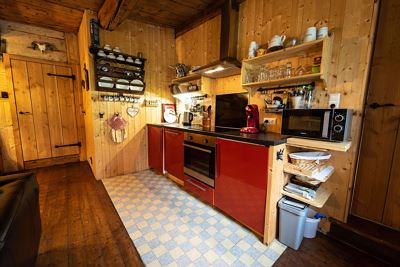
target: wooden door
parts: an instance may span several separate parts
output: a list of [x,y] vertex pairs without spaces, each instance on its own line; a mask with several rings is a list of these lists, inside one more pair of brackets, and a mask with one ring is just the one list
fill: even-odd
[[49,76],[47,73],[61,75],[73,75],[73,68],[67,65],[56,65],[49,63],[12,58],[10,63],[14,88],[17,114],[22,148],[23,160],[27,161],[79,154],[80,151],[78,146],[64,147],[56,147],[71,144],[78,143],[77,118],[74,93],[74,81],[69,78],[57,76]]
[[364,128],[360,152],[358,169],[352,206],[352,214],[396,228],[400,228],[400,199],[399,195],[400,185],[400,173],[399,169],[400,163],[400,141],[399,134],[400,112],[400,84],[397,80],[400,74],[400,26],[400,15],[400,3],[396,0],[381,1],[377,33],[371,70],[370,80],[364,124]]

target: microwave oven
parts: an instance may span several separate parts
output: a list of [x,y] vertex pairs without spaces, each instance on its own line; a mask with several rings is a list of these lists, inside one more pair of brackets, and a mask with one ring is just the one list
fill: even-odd
[[348,109],[292,109],[290,110],[284,110],[282,117],[282,134],[293,136],[297,136],[324,140],[341,142],[342,141],[348,141],[350,138],[350,132],[352,117],[352,110]]

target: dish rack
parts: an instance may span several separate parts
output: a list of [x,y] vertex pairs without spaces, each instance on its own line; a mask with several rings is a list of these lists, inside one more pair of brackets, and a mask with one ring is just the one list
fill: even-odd
[[[102,49],[106,56],[104,57],[97,54],[99,49],[92,51],[95,59],[94,62],[96,81],[96,91],[123,93],[126,94],[136,94],[143,95],[146,85],[144,81],[145,73],[145,65],[146,59],[120,52],[110,51]],[[121,61],[117,59],[121,55],[124,59],[131,57],[134,62]],[[116,58],[108,58],[107,55],[112,52]],[[104,79],[105,76],[107,80]]]

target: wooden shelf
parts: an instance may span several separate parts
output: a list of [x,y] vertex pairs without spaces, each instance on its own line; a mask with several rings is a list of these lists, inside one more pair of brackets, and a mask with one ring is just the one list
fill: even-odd
[[110,88],[103,87],[97,86],[96,90],[99,91],[107,92],[111,92],[125,94],[129,94],[142,95],[144,94],[144,90],[142,91],[138,91],[122,89]]
[[172,83],[182,83],[191,81],[199,79],[201,79],[201,75],[199,74],[191,74],[183,77],[177,78],[172,80]]
[[254,65],[261,65],[281,60],[292,57],[299,56],[309,53],[314,52],[322,51],[323,43],[329,41],[329,37],[323,39],[317,40],[310,42],[301,44],[273,52],[268,53],[262,56],[257,57],[250,59],[243,60],[243,63],[246,63]]
[[321,182],[325,182],[331,177],[334,172],[334,167],[327,165],[323,170],[319,171],[314,169],[315,170],[308,170],[302,169],[297,166],[290,163],[285,163],[284,166],[284,172],[295,175],[298,175],[307,177],[311,179],[317,180]]
[[282,190],[282,194],[286,196],[288,196],[292,198],[302,202],[318,208],[322,208],[326,202],[329,198],[331,194],[331,192],[321,187],[316,191],[316,198],[314,199],[307,199],[296,194],[288,192],[284,190]]
[[265,81],[242,84],[242,86],[247,87],[255,88],[270,87],[275,87],[279,88],[280,85],[286,85],[284,86],[291,85],[295,85],[309,83],[312,81],[316,81],[321,79],[322,74],[320,73],[312,73],[314,74],[309,74],[300,76],[296,76],[288,78],[272,80],[267,80]]
[[318,150],[329,150],[334,151],[345,152],[349,150],[352,144],[352,142],[351,141],[339,142],[333,142],[316,140],[300,138],[296,138],[292,137],[287,139],[287,145],[301,147]]

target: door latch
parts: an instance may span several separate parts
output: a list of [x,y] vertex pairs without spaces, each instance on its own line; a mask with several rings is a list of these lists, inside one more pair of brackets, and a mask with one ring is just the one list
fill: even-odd
[[369,105],[369,107],[373,109],[375,109],[383,107],[395,107],[396,105],[392,103],[380,104],[375,102]]

